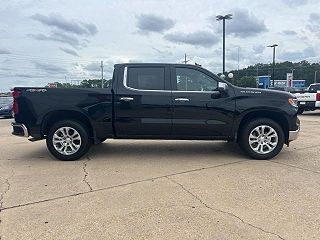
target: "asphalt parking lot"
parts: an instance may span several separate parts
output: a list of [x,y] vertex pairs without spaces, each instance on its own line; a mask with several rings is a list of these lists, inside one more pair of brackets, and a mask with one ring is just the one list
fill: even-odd
[[63,162],[55,159],[47,152],[44,140],[32,143],[26,139],[11,136],[10,119],[0,119],[0,208],[0,239],[171,239],[320,239],[320,111],[303,114],[300,118],[302,123],[302,129],[298,140],[292,143],[289,148],[285,146],[280,155],[270,161],[249,160],[234,144],[222,142],[198,141],[165,141],[109,140],[98,146],[94,146],[86,157],[81,160],[72,162]]

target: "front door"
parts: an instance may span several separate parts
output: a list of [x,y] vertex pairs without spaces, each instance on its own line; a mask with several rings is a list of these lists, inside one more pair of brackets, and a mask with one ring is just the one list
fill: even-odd
[[235,102],[231,97],[232,93],[219,95],[218,89],[219,79],[206,70],[197,67],[178,65],[171,69],[172,76],[171,80],[173,89],[172,93],[173,113],[172,130],[174,136],[184,138],[193,138],[197,136],[200,138],[222,138],[229,135],[232,127],[235,106]]

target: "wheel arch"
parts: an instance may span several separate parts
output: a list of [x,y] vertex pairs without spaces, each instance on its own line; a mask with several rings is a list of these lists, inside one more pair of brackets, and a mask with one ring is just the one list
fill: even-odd
[[[240,135],[244,125],[248,122],[253,120],[254,119],[265,118],[270,119],[274,121],[280,125],[283,130],[283,131],[285,138],[285,143],[288,144],[289,132],[289,125],[288,121],[283,114],[282,114],[278,112],[262,110],[258,110],[256,111],[250,112],[244,115],[241,120],[238,126],[237,135],[238,136]],[[238,142],[238,137],[237,140]]]
[[65,120],[72,120],[84,125],[88,131],[89,135],[89,137],[95,137],[95,133],[92,124],[87,116],[83,113],[78,111],[72,110],[56,110],[48,113],[43,117],[43,120],[41,126],[41,135],[43,136],[47,135],[49,130],[52,125],[60,121]]

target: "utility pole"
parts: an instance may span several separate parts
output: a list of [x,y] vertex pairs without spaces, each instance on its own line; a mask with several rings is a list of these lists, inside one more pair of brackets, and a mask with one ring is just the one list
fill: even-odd
[[101,77],[102,89],[104,86],[103,73],[103,69],[104,65],[103,67],[103,61],[101,61]]
[[291,86],[293,86],[294,72],[296,69],[292,68],[291,71],[292,69],[292,81]]
[[184,64],[186,64],[191,60],[187,60],[187,56],[185,52],[184,58],[184,62],[183,60]]
[[238,72],[239,70],[239,61],[240,51],[240,47],[238,45]]
[[317,83],[317,74],[318,70],[316,70],[314,76],[314,83]]

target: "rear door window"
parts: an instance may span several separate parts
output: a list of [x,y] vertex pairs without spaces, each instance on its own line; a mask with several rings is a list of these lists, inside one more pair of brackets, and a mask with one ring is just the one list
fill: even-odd
[[128,69],[127,84],[128,87],[141,90],[164,90],[165,88],[165,68],[163,67],[129,67]]

